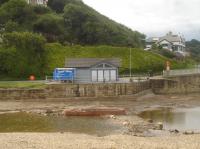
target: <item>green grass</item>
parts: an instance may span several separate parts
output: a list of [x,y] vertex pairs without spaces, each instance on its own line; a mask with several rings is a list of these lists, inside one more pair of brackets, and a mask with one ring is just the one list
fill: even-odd
[[41,89],[46,87],[46,84],[41,82],[36,82],[22,81],[1,81],[0,84],[0,88],[30,88],[37,89]]
[[[47,68],[46,73],[50,75],[51,75],[55,67],[64,67],[65,59],[68,58],[119,58],[122,60],[122,64],[120,70],[120,74],[128,74],[129,70],[129,64],[130,58],[129,53],[130,55],[130,49],[125,47],[100,46],[63,46],[57,43],[51,43],[53,44],[48,44],[46,45],[47,59]],[[168,59],[172,64],[172,68],[183,68],[187,67],[191,63],[182,62],[178,62],[167,58],[158,54],[156,54],[152,52],[145,51],[141,49],[132,49],[132,72],[135,73],[146,73],[149,71],[157,72],[161,72],[165,67],[165,63]]]
[[[52,72],[54,68],[59,67],[63,67],[66,58],[120,58],[122,61],[120,72],[124,74],[124,73],[128,72],[129,66],[129,52],[130,52],[129,48],[121,47],[101,46],[88,46],[84,47],[80,46],[74,46],[68,47],[70,46],[64,46],[57,44],[48,44],[47,47],[48,52],[47,56],[48,66],[48,73]],[[164,62],[166,61],[166,58],[156,54],[152,54],[151,52],[146,52],[142,50],[138,49],[132,49],[132,66],[133,72],[144,72],[149,70],[150,69],[157,71],[161,70],[164,66]]]

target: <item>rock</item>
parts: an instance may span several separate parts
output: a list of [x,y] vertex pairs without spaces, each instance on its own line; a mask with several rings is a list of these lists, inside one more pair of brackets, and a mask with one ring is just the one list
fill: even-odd
[[163,129],[163,124],[164,123],[160,122],[158,124],[158,129],[161,130]]
[[48,114],[50,114],[54,112],[50,109],[47,109],[45,113]]
[[169,132],[174,133],[179,133],[179,130],[175,129],[173,130],[169,130]]
[[195,133],[192,131],[186,131],[182,134],[189,135],[190,135]]
[[130,122],[126,121],[122,123],[124,126],[129,126],[130,124]]
[[115,119],[117,118],[113,115],[108,116],[113,119]]
[[174,131],[175,133],[179,133],[179,132],[176,128]]
[[151,119],[146,120],[150,123],[153,123],[153,120]]

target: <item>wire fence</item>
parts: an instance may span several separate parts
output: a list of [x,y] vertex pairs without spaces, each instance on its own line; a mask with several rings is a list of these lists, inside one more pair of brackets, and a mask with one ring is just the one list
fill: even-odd
[[185,69],[175,70],[163,71],[163,76],[165,77],[176,76],[185,75],[200,74],[200,68],[194,68],[190,69]]

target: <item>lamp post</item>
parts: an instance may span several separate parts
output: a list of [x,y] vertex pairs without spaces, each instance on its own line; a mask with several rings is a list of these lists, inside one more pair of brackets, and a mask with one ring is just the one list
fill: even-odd
[[132,73],[132,69],[131,71],[132,67],[132,59],[131,52],[132,54],[132,49],[130,47],[130,56],[129,61],[130,59],[129,64],[129,68],[130,74],[130,78],[131,80]]

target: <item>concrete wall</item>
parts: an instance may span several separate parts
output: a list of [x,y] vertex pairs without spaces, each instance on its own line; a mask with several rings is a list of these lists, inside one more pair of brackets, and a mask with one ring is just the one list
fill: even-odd
[[154,93],[159,94],[179,94],[196,93],[200,93],[200,74],[195,74],[197,75],[193,75],[177,76],[160,79],[152,79],[151,82],[151,86]]
[[47,85],[49,86],[45,89],[0,89],[0,100],[25,100],[32,99],[30,100],[45,99],[52,99],[56,101],[58,99],[71,99],[79,97],[91,98],[112,97],[117,97],[127,95],[132,95],[148,89],[150,89],[150,83],[148,80],[147,82],[133,83],[113,83],[85,84],[55,84]]

